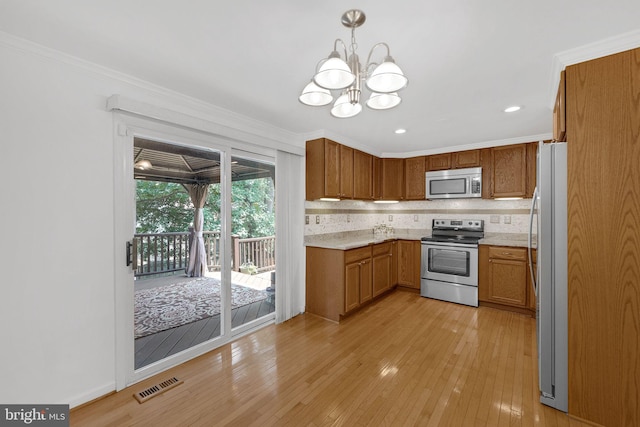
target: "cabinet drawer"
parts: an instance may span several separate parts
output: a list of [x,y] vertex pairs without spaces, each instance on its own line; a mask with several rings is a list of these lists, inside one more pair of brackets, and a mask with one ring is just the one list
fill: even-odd
[[523,260],[523,261],[527,259],[527,248],[499,247],[489,247],[489,257],[492,258],[504,259],[513,260]]
[[391,254],[392,252],[392,245],[391,241],[386,243],[382,243],[374,245],[372,251],[372,256],[374,257],[385,254]]
[[347,264],[365,259],[370,258],[371,256],[371,246],[367,246],[362,248],[353,249],[345,251],[345,257],[344,261],[346,265]]

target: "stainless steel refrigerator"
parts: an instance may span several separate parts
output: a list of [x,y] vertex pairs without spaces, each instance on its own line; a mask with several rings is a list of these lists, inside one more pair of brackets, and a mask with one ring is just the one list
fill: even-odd
[[[533,196],[530,219],[529,240],[530,253],[533,240],[537,241],[537,268],[534,272],[530,255],[530,268],[536,299],[536,311],[540,402],[564,412],[568,412],[568,326],[567,265],[568,261],[567,246],[567,150],[566,143],[541,143],[538,148],[537,169],[537,187]],[[533,239],[533,226],[535,222],[537,237]]]

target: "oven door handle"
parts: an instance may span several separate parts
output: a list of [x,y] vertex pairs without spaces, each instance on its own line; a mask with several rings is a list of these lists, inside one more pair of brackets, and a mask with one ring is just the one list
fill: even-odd
[[475,249],[479,248],[477,244],[460,243],[448,242],[439,242],[427,241],[423,241],[420,243],[424,246],[429,247],[435,247],[439,248],[446,247],[451,247],[462,248]]

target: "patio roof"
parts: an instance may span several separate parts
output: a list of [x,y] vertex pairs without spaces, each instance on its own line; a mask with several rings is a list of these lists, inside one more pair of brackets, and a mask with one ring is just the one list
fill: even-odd
[[[142,170],[134,168],[134,178],[141,180],[171,182],[186,184],[208,183],[213,184],[220,182],[220,153],[214,150],[200,149],[186,146],[155,141],[136,137],[134,141],[134,163],[144,160],[149,161],[153,167]],[[231,167],[232,181],[236,181],[269,177],[275,180],[275,165],[234,157]]]

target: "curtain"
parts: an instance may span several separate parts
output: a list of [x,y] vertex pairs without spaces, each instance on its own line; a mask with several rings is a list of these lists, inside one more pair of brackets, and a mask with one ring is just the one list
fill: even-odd
[[203,234],[203,225],[204,221],[203,210],[204,205],[207,199],[209,183],[201,183],[197,184],[182,184],[188,192],[195,209],[194,216],[194,234],[189,253],[189,262],[186,270],[186,274],[191,277],[199,277],[204,276],[207,270],[207,262]]
[[304,176],[304,157],[277,150],[276,157],[276,310],[276,322],[281,323],[305,311],[305,259],[304,236]]

